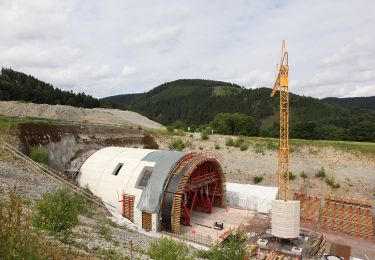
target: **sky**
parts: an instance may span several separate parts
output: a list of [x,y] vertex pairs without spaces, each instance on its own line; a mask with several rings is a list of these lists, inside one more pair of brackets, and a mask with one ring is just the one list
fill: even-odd
[[0,0],[0,66],[8,67],[34,76],[64,90],[82,91],[99,98],[112,95],[145,92],[165,82],[183,78],[196,78],[228,81],[248,88],[273,87],[282,40],[286,41],[289,57],[289,88],[292,93],[320,98],[331,96],[342,97],[375,95],[375,1],[371,0],[316,0],[312,1],[292,0],[288,1],[252,0],[208,0],[204,1],[192,0],[132,0],[63,0]]

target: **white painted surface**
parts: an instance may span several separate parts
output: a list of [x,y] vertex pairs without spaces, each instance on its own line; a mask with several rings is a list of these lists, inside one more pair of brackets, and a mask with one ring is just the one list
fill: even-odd
[[[134,205],[134,223],[138,226],[142,227],[142,213],[136,207],[142,193],[142,189],[136,188],[136,184],[140,174],[145,166],[153,167],[155,163],[153,162],[142,161],[143,158],[154,150],[117,147],[107,147],[96,152],[88,158],[82,166],[79,174],[77,178],[78,183],[82,187],[88,186],[91,191],[105,202],[115,207],[120,213],[122,210],[122,202],[120,202],[123,193],[135,196]],[[114,170],[119,163],[123,163],[123,165],[117,176],[112,174]]]
[[276,199],[278,187],[270,187],[258,185],[244,184],[226,182],[227,197],[227,201],[229,206],[238,206],[242,208],[251,210],[256,211],[260,213],[267,213],[271,210],[272,206],[272,201]]
[[299,236],[300,226],[300,201],[293,201],[273,200],[272,203],[271,228],[271,234],[277,237],[284,238],[295,238]]

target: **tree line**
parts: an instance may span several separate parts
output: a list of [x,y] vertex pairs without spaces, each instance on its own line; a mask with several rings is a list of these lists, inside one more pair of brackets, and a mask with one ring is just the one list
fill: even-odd
[[13,100],[18,100],[36,103],[50,104],[53,105],[57,104],[74,106],[79,107],[92,108],[100,106],[100,102],[98,99],[84,93],[74,93],[71,91],[65,91],[54,87],[50,84],[39,80],[29,75],[15,71],[9,68],[2,68],[0,78],[0,100],[8,101]]

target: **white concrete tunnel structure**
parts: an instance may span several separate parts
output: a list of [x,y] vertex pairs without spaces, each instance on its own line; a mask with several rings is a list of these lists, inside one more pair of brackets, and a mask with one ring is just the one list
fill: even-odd
[[[155,150],[117,147],[107,147],[92,154],[83,164],[78,175],[77,180],[81,187],[87,187],[105,202],[115,207],[120,213],[138,226],[148,230],[158,231],[163,230],[179,234],[181,224],[189,224],[191,211],[198,210],[211,214],[211,207],[225,207],[226,200],[225,177],[220,164],[214,154],[207,154],[199,152],[193,152],[189,153],[183,152]],[[199,198],[196,194],[203,195],[204,200]]]

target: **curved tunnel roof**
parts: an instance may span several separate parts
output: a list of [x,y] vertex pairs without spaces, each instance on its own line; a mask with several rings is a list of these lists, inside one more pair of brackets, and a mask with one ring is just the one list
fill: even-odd
[[[88,158],[81,167],[77,180],[82,187],[88,186],[93,193],[100,197],[106,202],[113,205],[120,210],[118,201],[120,200],[123,193],[131,194],[135,196],[135,205],[142,211],[153,213],[158,212],[160,208],[160,203],[165,183],[174,167],[186,153],[184,152],[168,151],[119,147],[108,147],[97,151]],[[152,168],[152,173],[147,180],[147,184],[143,187],[139,186],[142,176],[147,168]]]

